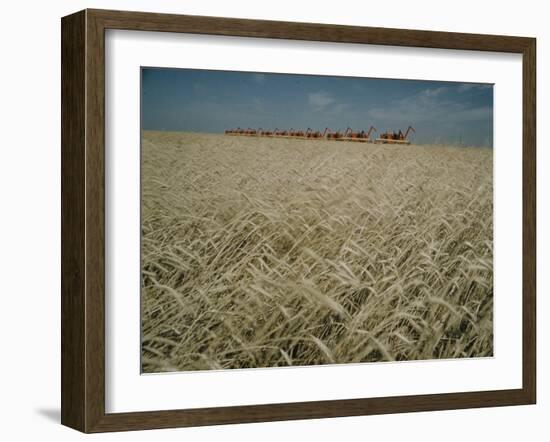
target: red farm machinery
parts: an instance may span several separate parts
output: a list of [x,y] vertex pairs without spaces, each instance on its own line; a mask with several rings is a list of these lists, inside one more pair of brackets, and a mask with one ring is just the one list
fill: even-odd
[[223,132],[227,135],[249,136],[264,137],[289,138],[312,140],[346,141],[385,144],[410,144],[408,137],[410,132],[416,132],[413,127],[409,126],[404,134],[400,129],[398,132],[388,132],[381,133],[379,137],[373,140],[371,134],[378,131],[373,125],[367,131],[363,130],[355,131],[349,126],[345,131],[338,130],[334,131],[327,127],[324,131],[316,130],[309,128],[306,130],[290,128],[289,130],[276,128],[274,130],[261,128],[255,129],[250,128],[244,129],[239,127],[232,129],[228,129]]
[[393,132],[388,131],[380,134],[380,137],[375,140],[374,143],[387,144],[403,144],[408,145],[411,143],[408,136],[411,131],[414,133],[417,131],[411,126],[409,126],[404,134],[401,129],[397,132],[393,131]]

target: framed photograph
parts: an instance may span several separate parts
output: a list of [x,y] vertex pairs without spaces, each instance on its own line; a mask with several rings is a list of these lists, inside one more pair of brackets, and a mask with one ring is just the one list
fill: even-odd
[[97,10],[87,10],[62,18],[62,423],[84,432],[98,432],[531,404],[536,400],[535,282],[536,180],[536,43],[534,38]]

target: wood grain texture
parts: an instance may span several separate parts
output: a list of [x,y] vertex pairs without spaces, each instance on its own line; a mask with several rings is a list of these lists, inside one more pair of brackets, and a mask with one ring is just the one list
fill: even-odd
[[523,204],[523,325],[523,388],[530,399],[530,403],[536,403],[536,39],[531,39],[523,50]]
[[507,36],[443,32],[356,26],[242,19],[134,12],[121,11],[87,10],[94,18],[101,21],[106,29],[117,29],[221,35],[315,41],[417,47],[487,51],[512,52],[520,53],[529,42],[530,38]]
[[62,355],[61,368],[62,381],[61,420],[63,424],[82,430],[85,425],[85,387],[84,374],[86,369],[85,324],[85,248],[84,244],[85,232],[84,224],[85,210],[84,185],[85,169],[84,153],[85,145],[85,54],[83,50],[85,38],[85,12],[80,12],[62,19],[62,64],[61,68],[62,82],[62,126],[61,137],[62,145],[61,168],[61,212],[62,254],[61,277],[62,281],[61,312],[62,327],[61,340],[61,351]]
[[86,25],[86,101],[87,105],[86,122],[86,187],[85,192],[87,209],[86,214],[86,331],[87,359],[86,384],[87,388],[86,431],[91,431],[103,417],[105,413],[105,284],[105,130],[105,68],[104,29],[101,22],[93,18],[93,14],[86,11],[87,16]]
[[[536,256],[535,252],[536,230],[536,157],[535,40],[531,38],[329,25],[97,10],[86,10],[64,18],[62,22],[62,423],[84,432],[114,431],[314,418],[528,404],[534,403],[536,396],[535,308]],[[105,29],[118,29],[286,39],[519,53],[523,55],[523,383],[522,389],[294,403],[112,414],[105,413],[105,151],[105,46]]]

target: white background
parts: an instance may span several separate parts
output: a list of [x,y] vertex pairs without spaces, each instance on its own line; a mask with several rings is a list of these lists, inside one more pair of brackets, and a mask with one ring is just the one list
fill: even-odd
[[550,386],[545,375],[549,367],[550,350],[548,344],[550,327],[543,314],[550,306],[543,294],[549,290],[550,278],[542,270],[549,265],[549,233],[542,228],[550,221],[550,203],[544,198],[549,185],[550,156],[542,147],[550,144],[549,134],[543,130],[544,122],[550,120],[549,87],[542,79],[550,76],[550,31],[543,2],[525,0],[520,3],[465,1],[451,3],[420,1],[385,1],[372,4],[342,0],[336,3],[286,1],[264,2],[194,0],[185,2],[167,1],[65,1],[33,2],[23,0],[2,5],[2,67],[0,71],[0,99],[3,159],[0,163],[1,223],[0,262],[3,301],[0,320],[2,367],[0,382],[2,423],[0,434],[6,440],[77,440],[85,437],[59,425],[60,358],[59,339],[60,279],[60,36],[59,17],[86,7],[120,9],[377,26],[534,36],[538,38],[538,147],[539,217],[538,346],[539,356],[538,405],[531,406],[394,415],[155,431],[92,436],[100,440],[243,440],[325,440],[361,438],[384,440],[461,441],[466,440],[547,440],[550,430],[547,418],[550,413]]
[[[403,48],[270,40],[120,31],[108,31],[106,43],[106,247],[106,412],[120,412],[307,401],[471,391],[512,389],[521,387],[521,338],[522,246],[521,188],[522,92],[522,68],[520,55],[410,48]],[[140,66],[187,67],[252,71],[353,75],[366,75],[377,78],[425,78],[441,80],[494,83],[495,121],[494,183],[495,187],[494,272],[495,308],[494,313],[494,358],[461,359],[382,364],[359,364],[250,370],[231,370],[139,376],[140,300],[139,244],[140,226]],[[348,61],[344,66],[330,62],[345,50]]]

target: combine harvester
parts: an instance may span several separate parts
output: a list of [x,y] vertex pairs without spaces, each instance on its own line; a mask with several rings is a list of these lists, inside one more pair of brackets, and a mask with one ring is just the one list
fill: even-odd
[[335,138],[335,140],[340,141],[366,142],[373,142],[370,138],[370,134],[371,134],[373,130],[376,131],[378,130],[372,125],[367,132],[363,130],[359,132],[353,132],[352,128],[348,127],[345,133],[340,137]]
[[242,129],[238,127],[239,128],[233,129],[225,130],[225,135],[231,135],[252,136],[257,136],[258,134],[257,130],[255,129],[247,128],[249,129]]
[[325,128],[325,131],[321,133],[320,131],[314,131],[310,128],[308,128],[306,132],[306,133],[305,137],[309,139],[323,139],[326,137],[327,131],[331,130],[329,128]]
[[328,133],[326,135],[326,139],[331,140],[338,140],[344,137],[344,133],[340,132],[340,130],[335,131],[335,132],[329,129]]
[[409,126],[404,134],[400,129],[399,132],[390,132],[388,131],[379,135],[381,136],[374,141],[374,142],[378,144],[401,144],[408,145],[411,143],[410,140],[407,140],[407,137],[411,131],[415,133],[415,129],[411,126]]
[[274,135],[274,131],[268,129],[266,130],[262,130],[264,129],[260,128],[257,130],[257,134],[260,136],[269,137],[273,137]]

